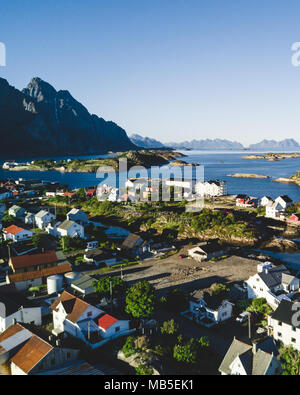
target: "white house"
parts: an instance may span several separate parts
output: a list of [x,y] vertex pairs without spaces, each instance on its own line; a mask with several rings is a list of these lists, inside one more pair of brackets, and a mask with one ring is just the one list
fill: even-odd
[[215,180],[209,180],[211,181],[200,182],[195,185],[195,191],[197,195],[208,197],[214,197],[227,195],[227,183],[223,181]]
[[265,262],[257,266],[257,273],[246,281],[248,294],[248,299],[261,298],[265,298],[272,308],[275,310],[282,300],[291,300],[294,294],[299,291],[300,286],[299,279],[291,275],[290,273],[284,265],[276,266],[269,262]]
[[265,207],[269,204],[275,203],[274,202],[272,198],[268,196],[263,196],[265,197],[261,198],[260,202],[260,206]]
[[32,213],[29,212],[25,213],[24,221],[26,223],[24,224],[33,225],[35,224],[35,215]]
[[42,318],[41,307],[36,306],[33,304],[28,302],[22,298],[22,301],[18,292],[9,292],[5,293],[1,291],[2,286],[0,289],[0,333],[4,332],[7,328],[11,326],[14,322],[27,323],[38,325],[42,325]]
[[82,225],[86,224],[88,221],[88,219],[87,214],[80,210],[75,208],[74,208],[67,214],[67,218],[69,221],[73,221],[78,223]]
[[13,206],[9,208],[8,213],[9,215],[14,217],[17,218],[22,218],[25,214],[26,210],[20,206],[14,205]]
[[275,202],[280,204],[283,208],[285,210],[293,204],[292,198],[291,200],[287,195],[285,195],[277,197],[277,199],[275,199]]
[[224,255],[228,252],[228,248],[225,247],[220,244],[216,241],[211,241],[209,242],[203,242],[198,245],[198,246],[188,250],[188,255],[195,260],[199,262],[210,260],[214,258],[222,257]]
[[56,230],[59,237],[63,237],[67,236],[71,238],[78,237],[84,239],[84,227],[81,225],[73,221],[69,220],[65,220],[65,221],[58,225]]
[[279,354],[275,344],[271,338],[267,338],[260,342],[254,342],[250,345],[235,338],[234,339],[225,356],[219,368],[220,373],[223,375],[256,375],[260,376],[267,375],[280,375],[282,371],[280,361],[278,356]]
[[296,350],[300,351],[300,329],[299,310],[299,306],[290,301],[282,300],[280,304],[275,311],[268,316],[268,331],[269,335],[273,337],[277,341],[281,343],[286,346],[291,346]]
[[85,253],[84,258],[87,263],[99,266],[102,264],[108,266],[112,266],[117,264],[117,259],[116,254],[111,251],[105,250],[101,250],[97,248],[96,249],[90,250],[86,252]]
[[53,334],[57,336],[62,333],[64,333],[80,339],[93,349],[97,348],[101,346],[111,339],[131,333],[133,331],[130,327],[129,321],[115,321],[102,310],[93,306],[79,298],[66,291],[64,291],[54,303],[51,307],[53,311],[53,323],[54,325]]
[[285,208],[278,202],[274,201],[276,202],[270,202],[265,206],[266,210],[265,218],[281,219],[284,219]]
[[40,212],[35,215],[35,220],[36,226],[40,229],[44,230],[47,226],[49,224],[56,219],[56,216],[48,211],[44,210],[41,210]]
[[3,230],[4,238],[5,241],[9,241],[18,242],[27,240],[31,239],[34,233],[35,232],[29,231],[31,230],[26,230],[15,225],[11,225]]
[[212,294],[211,289],[207,289],[205,290],[201,290],[195,291],[190,295],[189,306],[189,310],[183,313],[183,315],[190,319],[191,319],[198,323],[207,327],[213,326],[227,320],[231,318],[233,308],[233,304],[227,300],[225,296],[220,294],[216,295]]

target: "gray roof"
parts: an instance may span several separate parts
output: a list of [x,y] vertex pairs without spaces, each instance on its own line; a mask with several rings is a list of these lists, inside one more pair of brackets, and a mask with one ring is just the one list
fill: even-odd
[[72,282],[71,286],[73,285],[77,287],[82,290],[86,290],[94,286],[93,285],[93,284],[96,280],[92,277],[88,275],[84,275],[78,278],[73,281]]
[[295,277],[289,274],[285,273],[283,273],[282,276],[282,284],[289,285],[295,278]]
[[35,216],[39,218],[42,218],[49,213],[49,212],[45,210],[42,210],[35,215]]
[[264,340],[256,345],[257,352],[253,352],[253,348],[252,345],[247,344],[236,339],[234,339],[221,364],[219,368],[219,371],[229,375],[231,374],[230,366],[238,356],[248,376],[249,375],[264,375],[266,372],[273,358],[278,356],[278,352],[275,345],[274,340],[269,337]]
[[282,284],[283,274],[290,275],[290,273],[287,268],[283,265],[279,265],[281,266],[276,266],[269,269],[268,273],[263,272],[258,274],[261,279],[268,287],[268,288],[272,288]]
[[65,220],[65,221],[61,223],[58,227],[58,229],[67,230],[73,226],[75,224],[77,224],[73,221],[69,220]]

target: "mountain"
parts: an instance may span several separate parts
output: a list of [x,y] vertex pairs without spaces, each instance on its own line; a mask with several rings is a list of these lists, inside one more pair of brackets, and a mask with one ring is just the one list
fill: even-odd
[[175,149],[201,150],[237,150],[244,149],[244,147],[241,143],[237,142],[233,142],[228,140],[220,139],[207,139],[205,140],[193,140],[189,142],[185,141],[181,143],[177,143],[171,142],[166,144],[166,145]]
[[134,134],[130,136],[131,141],[136,145],[136,146],[148,149],[159,149],[166,148],[166,146],[162,143],[154,139],[146,137],[143,137],[137,134]]
[[257,144],[253,144],[249,146],[250,151],[251,150],[280,150],[289,151],[295,149],[299,149],[300,147],[299,143],[293,139],[285,139],[281,141],[269,140],[264,140]]
[[137,148],[129,139],[124,129],[112,122],[108,122],[96,115],[90,114],[86,108],[72,97],[68,91],[57,91],[51,85],[39,78],[33,78],[27,87],[21,91],[14,88],[4,79],[0,78],[0,135],[1,139],[0,150],[0,156],[5,158],[16,157],[98,154],[110,151],[125,151]]

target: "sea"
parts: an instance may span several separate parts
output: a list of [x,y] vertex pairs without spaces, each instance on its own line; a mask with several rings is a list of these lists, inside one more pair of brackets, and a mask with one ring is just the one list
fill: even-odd
[[[257,159],[258,160],[243,159],[243,156],[253,154],[262,154],[267,152],[249,151],[179,151],[187,156],[183,160],[189,163],[196,163],[203,166],[205,180],[222,180],[227,182],[229,194],[247,194],[250,196],[261,198],[265,195],[275,198],[280,195],[287,195],[296,202],[300,199],[300,187],[294,184],[278,183],[273,180],[282,177],[290,177],[300,170],[300,158],[283,159],[278,161],[271,162],[267,160]],[[58,182],[68,185],[70,189],[75,189],[97,185],[101,182],[110,183],[110,175],[105,182],[105,177],[101,178],[97,177],[96,173],[62,173],[55,171],[47,171],[43,172],[37,171],[13,171],[3,170],[2,167],[4,160],[0,161],[0,179],[39,179],[48,182]],[[264,175],[272,178],[266,179],[234,178],[227,175],[237,173],[247,173]],[[95,155],[93,156],[81,156],[76,158],[104,158],[112,155]],[[57,157],[56,160],[67,159],[73,159],[76,157]],[[34,159],[31,158],[17,160],[20,162],[26,162]],[[122,174],[123,180],[126,175]]]

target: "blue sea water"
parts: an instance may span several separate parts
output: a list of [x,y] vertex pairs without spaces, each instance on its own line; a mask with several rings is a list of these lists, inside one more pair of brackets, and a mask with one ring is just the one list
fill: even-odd
[[[204,166],[204,175],[206,180],[213,179],[217,179],[226,181],[228,185],[228,194],[235,194],[242,193],[252,196],[261,197],[267,195],[274,198],[280,195],[287,194],[295,201],[300,200],[300,187],[292,184],[286,184],[273,181],[276,178],[293,176],[300,168],[300,158],[290,159],[285,159],[274,162],[270,162],[266,160],[249,160],[243,159],[243,156],[260,152],[228,151],[182,151],[187,157],[183,158],[186,162],[193,163],[197,163]],[[53,171],[41,172],[29,172],[23,171],[17,172],[0,169],[0,179],[16,179],[20,178],[29,179],[39,179],[52,182],[57,181],[68,185],[71,189],[90,186],[99,184],[101,180],[96,177],[96,174],[90,173],[61,173]],[[228,177],[228,174],[233,174],[236,173],[252,173],[265,175],[271,177],[271,179],[245,179]],[[99,155],[92,157],[102,157]],[[60,157],[56,160],[64,159]]]

